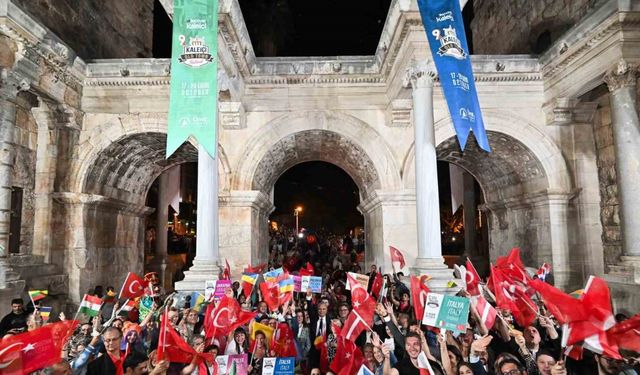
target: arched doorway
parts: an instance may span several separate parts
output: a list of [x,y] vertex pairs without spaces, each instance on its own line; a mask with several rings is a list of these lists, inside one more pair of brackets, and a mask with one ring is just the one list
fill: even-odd
[[360,202],[360,196],[358,186],[344,170],[330,163],[319,161],[310,161],[298,164],[290,168],[279,177],[274,186],[274,210],[270,217],[270,243],[269,248],[270,260],[284,259],[284,263],[290,269],[297,269],[310,261],[315,264],[331,262],[328,254],[339,249],[343,255],[340,259],[344,269],[349,268],[354,262],[363,268],[364,254],[364,218],[357,208]]

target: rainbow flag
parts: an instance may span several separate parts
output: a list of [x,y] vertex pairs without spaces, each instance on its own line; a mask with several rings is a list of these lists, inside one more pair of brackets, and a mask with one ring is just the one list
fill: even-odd
[[580,289],[570,293],[569,295],[574,298],[579,299],[584,293],[584,289]]
[[28,293],[33,302],[43,299],[48,295],[48,290],[29,290]]
[[287,277],[289,278],[284,278],[278,282],[279,286],[279,289],[280,293],[294,292],[294,281],[292,277]]
[[198,292],[193,292],[191,296],[190,305],[191,303],[191,308],[195,310],[199,313],[201,312],[203,303],[205,302],[205,298],[204,295],[203,295]]
[[283,267],[270,271],[263,274],[264,280],[268,282],[275,282],[277,277],[283,274],[284,272]]
[[51,312],[52,312],[52,307],[50,307],[42,306],[38,308],[39,313],[42,318],[43,322],[47,322],[49,320]]

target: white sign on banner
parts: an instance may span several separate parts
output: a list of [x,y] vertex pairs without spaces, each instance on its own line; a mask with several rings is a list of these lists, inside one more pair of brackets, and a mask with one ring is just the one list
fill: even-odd
[[[347,273],[356,280],[365,290],[368,289],[369,276],[364,274],[361,274],[350,272]],[[351,290],[351,285],[350,287],[349,282],[347,282],[346,286],[346,290]]]

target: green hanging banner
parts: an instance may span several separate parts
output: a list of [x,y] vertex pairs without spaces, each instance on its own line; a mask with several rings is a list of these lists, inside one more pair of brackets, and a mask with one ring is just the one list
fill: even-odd
[[174,0],[173,29],[171,68],[169,117],[166,150],[166,158],[171,155],[192,135],[214,159],[216,154],[217,83],[217,64],[218,0]]

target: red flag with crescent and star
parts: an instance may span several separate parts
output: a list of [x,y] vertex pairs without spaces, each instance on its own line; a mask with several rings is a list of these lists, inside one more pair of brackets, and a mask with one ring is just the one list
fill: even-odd
[[355,341],[361,332],[365,329],[371,329],[373,322],[373,316],[375,311],[376,303],[375,301],[367,292],[351,275],[347,274],[348,281],[351,285],[351,296],[353,308],[349,314],[343,326],[341,335],[349,340]]
[[476,270],[471,261],[467,257],[466,266],[465,279],[467,287],[467,291],[470,295],[475,296],[479,296],[480,294],[479,283],[480,285],[480,278]]
[[165,359],[170,362],[183,363],[189,364],[193,361],[194,356],[198,357],[197,364],[200,364],[204,360],[210,363],[214,362],[215,360],[213,353],[199,353],[183,340],[180,334],[169,324],[166,313],[162,315],[159,336],[157,356],[157,360],[160,361]]
[[405,267],[405,260],[403,254],[396,248],[392,246],[389,247],[390,251],[391,259],[392,263],[397,262],[400,264],[401,269]]
[[423,317],[425,304],[426,304],[427,295],[430,291],[428,287],[422,282],[422,279],[412,275],[411,278],[411,296],[412,296],[415,315],[415,319],[418,321],[421,321]]
[[35,330],[13,336],[0,341],[0,374],[7,375],[17,375],[28,374],[35,371],[49,366],[59,362],[62,349],[67,339],[77,325],[79,321],[73,320],[49,324]]
[[204,324],[206,336],[208,338],[221,335],[226,336],[237,328],[251,321],[257,314],[248,311],[242,310],[237,300],[224,295],[215,307],[212,303],[207,307]]
[[286,323],[279,323],[275,332],[273,336],[270,348],[274,351],[277,357],[297,357],[298,353],[295,344],[295,336],[290,326]]
[[338,375],[349,375],[356,374],[364,362],[364,358],[362,353],[355,343],[343,337],[337,337],[337,347],[335,356],[330,366],[331,370]]
[[121,289],[120,294],[118,298],[126,298],[131,299],[143,296],[145,292],[145,285],[147,285],[144,279],[132,272],[129,272]]

